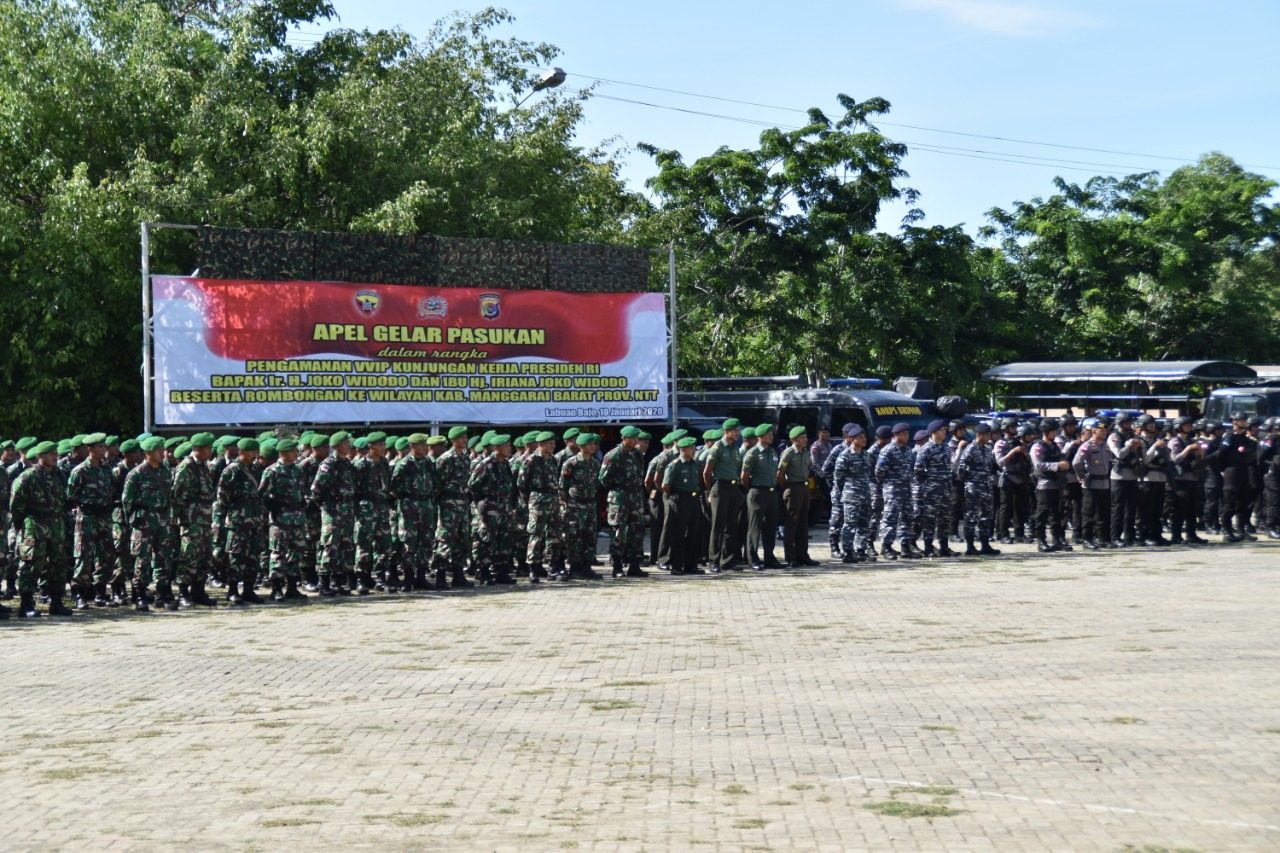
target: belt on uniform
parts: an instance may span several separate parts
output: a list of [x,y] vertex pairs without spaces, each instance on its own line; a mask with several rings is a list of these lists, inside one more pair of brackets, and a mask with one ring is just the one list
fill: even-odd
[[671,496],[676,497],[694,497],[698,496],[698,492],[676,492],[672,491]]
[[739,480],[733,479],[718,479],[714,481],[718,484],[722,484],[737,485]]
[[753,486],[749,487],[751,491],[759,490],[766,490],[770,492],[774,491],[776,487],[774,486]]

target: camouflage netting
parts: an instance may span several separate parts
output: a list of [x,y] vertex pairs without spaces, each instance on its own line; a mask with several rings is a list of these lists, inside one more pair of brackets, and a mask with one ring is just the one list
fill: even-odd
[[201,277],[220,279],[335,281],[453,287],[543,289],[573,292],[642,292],[648,290],[649,250],[636,248],[587,244],[567,244],[503,240],[315,232],[299,232],[218,228],[205,226],[198,230],[199,268]]

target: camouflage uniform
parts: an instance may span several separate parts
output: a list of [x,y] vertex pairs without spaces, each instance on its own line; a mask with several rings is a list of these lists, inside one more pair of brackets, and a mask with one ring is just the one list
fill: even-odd
[[642,470],[637,453],[620,444],[605,454],[598,476],[599,482],[607,488],[607,522],[614,532],[610,552],[615,577],[621,575],[625,565],[637,570],[642,548],[643,516],[640,503],[643,489]]
[[834,552],[843,548],[843,531],[845,522],[843,494],[843,483],[839,480],[838,464],[842,456],[850,450],[850,446],[842,441],[827,456],[819,470],[821,479],[827,483],[832,497],[828,528],[828,540]]
[[521,474],[531,463],[533,456],[539,455],[536,451],[532,454],[514,455],[509,461],[513,478],[516,484],[516,491],[512,522],[513,554],[523,572],[529,545],[529,493],[527,488],[521,485]]
[[201,589],[211,565],[213,542],[212,521],[216,487],[208,466],[190,455],[179,465],[174,477],[173,494],[173,514],[178,523],[179,544],[177,566],[178,582]]
[[418,459],[410,452],[396,462],[390,481],[391,491],[397,501],[397,522],[398,536],[403,549],[404,587],[409,590],[415,584],[424,588],[428,585],[427,575],[433,555],[433,535],[437,523],[436,500],[439,488],[436,464],[428,455]]
[[298,461],[297,466],[302,476],[304,488],[304,513],[306,546],[302,566],[302,571],[308,583],[313,584],[317,582],[316,566],[321,526],[321,517],[319,505],[313,498],[311,488],[319,469],[320,461],[312,454]]
[[472,471],[468,484],[472,497],[480,547],[478,552],[477,573],[487,573],[490,569],[493,582],[504,583],[514,582],[509,576],[513,565],[512,549],[515,543],[513,516],[515,489],[515,480],[510,466],[495,452],[482,458]]
[[914,448],[909,444],[903,447],[895,441],[885,446],[877,459],[876,476],[882,487],[883,499],[883,509],[880,531],[880,538],[886,547],[891,546],[896,537],[906,548],[911,540],[912,518],[911,487],[915,459]]
[[[469,509],[470,531],[470,558],[472,566],[477,572],[491,564],[490,541],[482,536],[482,527],[478,505],[473,492]],[[468,474],[468,482],[475,476],[491,454],[479,454],[470,463]]]
[[23,472],[14,483],[9,506],[13,523],[20,532],[17,549],[18,567],[17,585],[26,605],[37,590],[38,579],[43,578],[51,595],[60,596],[66,582],[66,562],[64,523],[65,492],[62,478],[57,470],[47,471],[38,464]]
[[[211,552],[212,564],[211,575],[218,581],[225,581],[228,575],[227,566],[226,538],[223,521],[223,509],[217,504],[216,497],[212,504],[212,543]],[[222,473],[231,462],[224,453],[212,458],[209,464],[210,478],[216,492],[217,485],[220,481]]]
[[76,508],[74,549],[75,573],[73,581],[77,586],[77,598],[88,599],[90,586],[96,588],[101,602],[105,604],[105,588],[114,570],[113,548],[111,522],[113,492],[112,473],[104,461],[96,467],[88,458],[72,470],[68,484],[68,502]]
[[353,464],[355,508],[355,557],[359,580],[358,590],[366,594],[374,576],[384,578],[389,567],[395,566],[389,501],[391,473],[389,463],[384,459],[374,460],[371,455],[359,458]]
[[291,580],[291,592],[300,578],[307,551],[305,518],[306,497],[309,492],[306,473],[296,464],[287,465],[279,460],[264,470],[258,490],[263,506],[270,513],[269,540],[270,555],[269,563],[273,597],[277,597],[282,586]]
[[258,491],[258,482],[251,467],[237,460],[228,465],[222,472],[217,489],[217,502],[222,511],[229,567],[227,581],[228,590],[234,593],[238,582],[243,582],[246,593],[251,593],[257,579],[265,514]]
[[335,452],[321,462],[311,489],[313,499],[321,508],[321,530],[319,546],[318,569],[322,593],[332,582],[341,586],[354,565],[354,553],[355,487],[352,463]]
[[123,485],[121,500],[122,511],[130,529],[129,551],[132,557],[134,572],[135,600],[145,600],[145,591],[154,578],[159,583],[168,581],[169,569],[165,563],[169,553],[168,544],[171,534],[172,480],[163,467],[153,467],[145,460],[128,472]]
[[521,493],[527,493],[527,545],[526,560],[532,572],[536,566],[554,562],[556,558],[561,556],[558,550],[559,543],[551,539],[551,530],[557,521],[559,498],[558,492],[560,471],[553,458],[537,453],[526,460],[520,473],[518,482]]
[[113,600],[122,601],[124,585],[127,579],[131,581],[135,575],[135,563],[131,548],[131,531],[122,507],[122,499],[124,483],[131,469],[126,460],[121,458],[111,470],[112,486],[112,531],[116,561],[115,570],[111,578],[112,587],[115,594]]
[[[839,455],[834,473],[834,481],[840,484],[838,500],[842,505],[841,550],[846,557],[853,554],[866,555],[869,543],[874,536],[871,517],[874,499],[870,456],[866,449],[860,452],[851,446],[843,445],[843,450],[837,449],[829,458]],[[833,489],[833,496],[837,494]]]
[[438,588],[444,584],[445,572],[452,572],[455,584],[461,580],[468,553],[468,527],[470,504],[470,492],[469,488],[470,462],[468,454],[451,448],[435,460],[439,498],[433,560]]
[[572,572],[586,570],[595,558],[597,534],[597,499],[599,463],[592,457],[584,458],[580,455],[568,456],[561,469],[560,484],[563,511],[565,555]]
[[916,450],[914,477],[918,486],[914,511],[917,523],[924,539],[926,554],[931,553],[935,537],[944,553],[949,551],[948,540],[952,525],[951,520],[952,498],[951,490],[952,474],[951,459],[946,443],[938,443],[930,440]]
[[992,534],[993,522],[993,478],[997,471],[992,444],[974,441],[961,450],[957,463],[957,475],[964,484],[965,494],[964,534],[967,542],[971,545],[976,535],[984,543],[988,542]]

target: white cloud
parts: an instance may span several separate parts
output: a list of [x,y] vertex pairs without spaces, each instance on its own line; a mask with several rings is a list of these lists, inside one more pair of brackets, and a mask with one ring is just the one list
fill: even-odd
[[1094,21],[1089,17],[1055,7],[1047,0],[899,0],[902,5],[911,9],[941,12],[955,22],[974,29],[1009,36],[1035,36],[1049,34],[1056,31],[1094,25]]

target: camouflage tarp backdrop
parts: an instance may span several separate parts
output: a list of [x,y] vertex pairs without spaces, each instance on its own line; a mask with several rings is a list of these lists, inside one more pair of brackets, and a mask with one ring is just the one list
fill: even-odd
[[233,280],[334,281],[454,287],[494,287],[529,290],[543,289],[587,293],[648,291],[649,250],[614,246],[464,238],[234,229],[205,226],[198,230],[199,269],[202,277]]

